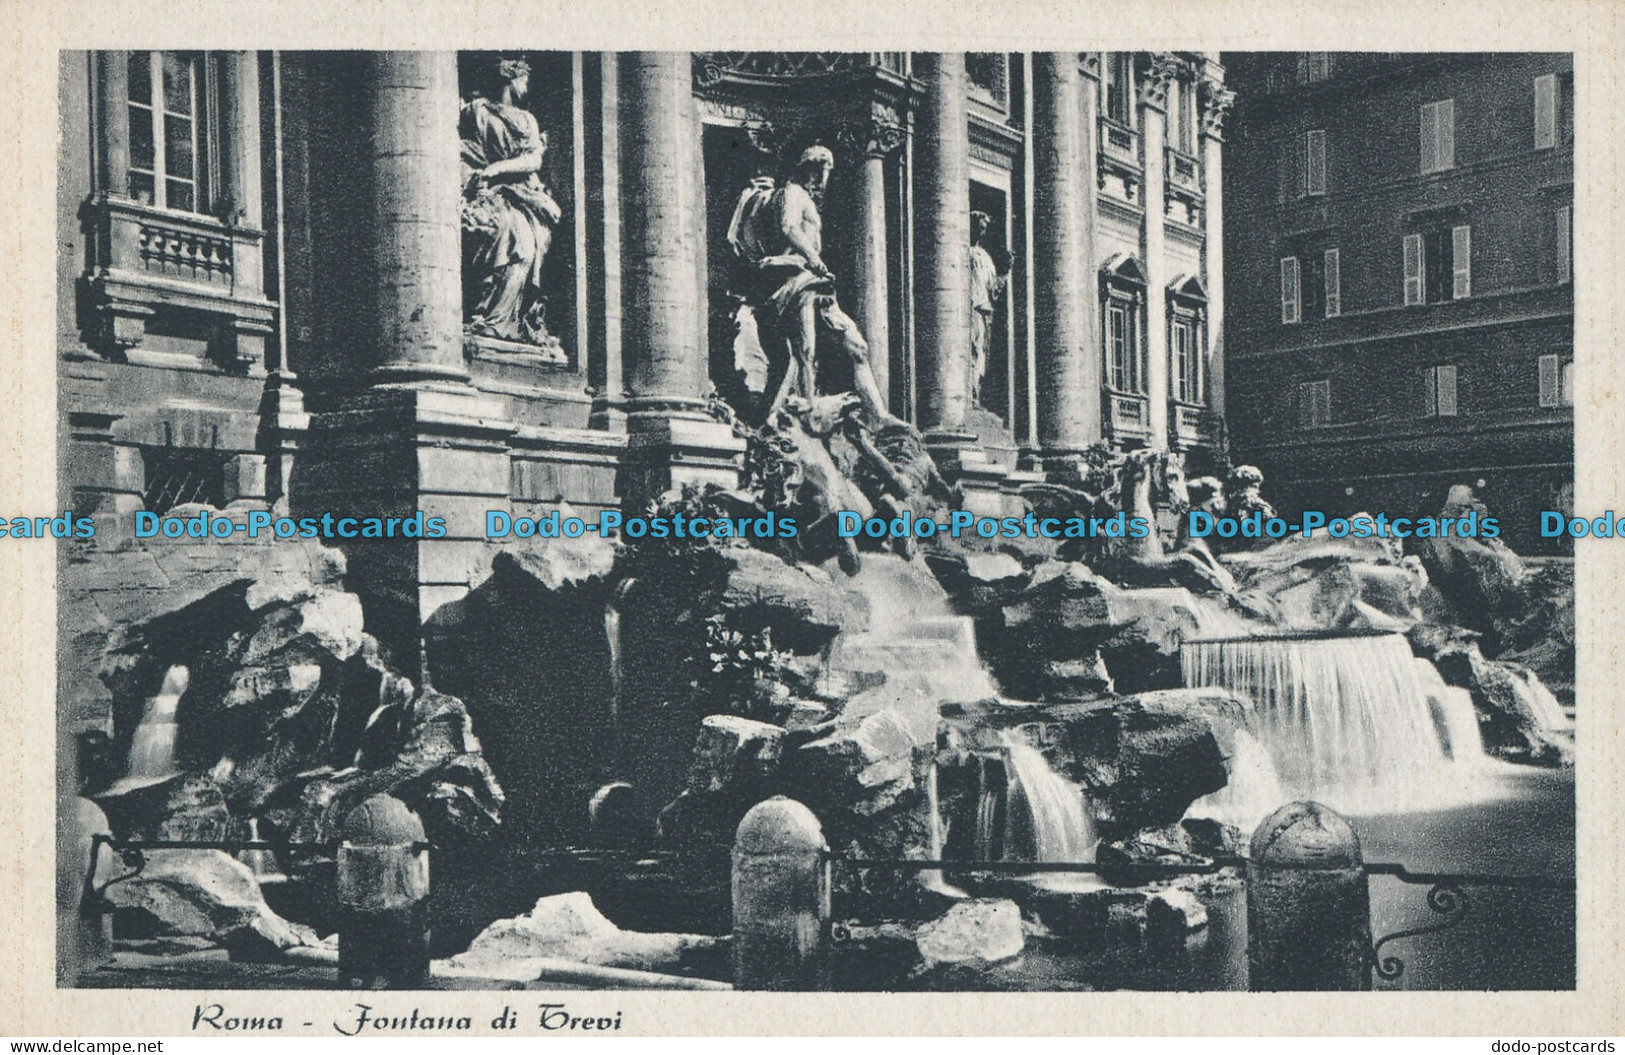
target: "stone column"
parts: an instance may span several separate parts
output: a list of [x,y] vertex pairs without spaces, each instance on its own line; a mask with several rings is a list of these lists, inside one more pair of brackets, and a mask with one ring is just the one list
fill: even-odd
[[1207,361],[1207,383],[1208,405],[1216,413],[1222,415],[1225,411],[1223,218],[1222,175],[1223,122],[1234,101],[1234,93],[1223,87],[1223,69],[1210,61],[1207,65],[1201,85],[1203,115],[1202,158],[1205,202],[1204,243],[1205,286],[1208,294],[1207,317],[1208,346]]
[[622,342],[629,351],[627,477],[622,491],[627,500],[640,500],[682,482],[735,484],[743,443],[703,412],[709,390],[704,273],[705,206],[702,165],[698,164],[700,124],[692,87],[691,56],[685,52],[626,52],[618,55],[620,158],[622,178]]
[[1046,468],[1071,459],[1101,436],[1101,368],[1100,331],[1095,319],[1095,249],[1096,197],[1094,137],[1095,93],[1080,72],[1077,53],[1049,53],[1033,54],[1034,315],[1039,444]]
[[468,380],[462,348],[462,308],[457,66],[454,52],[399,51],[369,53],[369,102],[372,136],[367,148],[375,239],[369,267],[376,299],[378,328],[373,375],[380,383],[439,379]]
[[[508,440],[515,430],[502,405],[470,385],[463,354],[457,68],[454,52],[369,52],[360,60],[365,73],[360,110],[362,147],[349,180],[368,188],[362,229],[373,237],[361,267],[368,296],[354,309],[369,312],[360,333],[374,335],[358,352],[371,369],[364,376],[371,386],[342,399],[333,408],[312,416],[304,454],[295,466],[291,490],[295,514],[339,513],[356,516],[437,516],[445,519],[445,538],[372,540],[342,543],[366,610],[367,628],[385,644],[399,668],[417,674],[423,627],[443,605],[461,598],[487,572],[492,551],[484,536],[485,512],[509,508],[511,482]],[[344,233],[312,230],[312,240],[344,237]]]
[[[220,188],[222,199],[213,211],[234,228],[260,233],[264,228],[261,181],[261,130],[259,61],[257,54],[246,50],[222,53],[219,65],[220,126],[222,130]],[[274,329],[267,323],[239,318],[232,321],[232,355],[237,366],[255,376],[264,376],[265,348]],[[233,237],[234,281],[238,295],[260,297],[265,290],[262,239]]]
[[97,51],[96,57],[97,179],[97,189],[100,193],[128,197],[129,137],[128,106],[128,53],[124,51]]
[[220,61],[220,125],[227,132],[222,138],[220,185],[223,198],[219,212],[225,217],[257,229],[263,227],[260,136],[260,82],[258,58],[253,51],[223,52]]
[[1153,53],[1149,67],[1142,72],[1139,84],[1140,127],[1144,156],[1145,269],[1147,285],[1145,332],[1148,415],[1151,447],[1162,450],[1168,448],[1169,382],[1168,322],[1166,309],[1168,272],[1165,250],[1166,179],[1165,166],[1166,107],[1168,93],[1183,64],[1169,53]]
[[917,211],[921,221],[916,280],[918,380],[918,424],[925,431],[942,434],[944,439],[963,434],[969,405],[970,362],[970,253],[968,127],[964,54],[959,52],[916,54],[913,71],[926,90],[916,126]]
[[875,119],[858,131],[853,144],[861,157],[856,179],[857,187],[854,213],[856,224],[852,282],[854,293],[854,317],[870,347],[871,367],[882,396],[890,401],[889,369],[890,353],[885,157],[901,141],[902,130],[893,123]]

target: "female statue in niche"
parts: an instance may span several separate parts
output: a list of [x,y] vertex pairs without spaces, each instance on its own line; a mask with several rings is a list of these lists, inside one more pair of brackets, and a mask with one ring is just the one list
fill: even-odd
[[464,195],[462,210],[465,250],[464,287],[468,329],[476,334],[553,348],[559,344],[545,329],[541,270],[562,211],[539,177],[548,143],[533,114],[523,106],[529,89],[530,67],[524,60],[511,59],[495,62],[488,94],[474,96],[462,107],[460,127]]

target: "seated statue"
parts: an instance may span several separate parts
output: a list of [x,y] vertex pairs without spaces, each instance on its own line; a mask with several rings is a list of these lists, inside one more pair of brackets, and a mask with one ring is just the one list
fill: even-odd
[[838,306],[832,273],[822,258],[822,223],[819,207],[835,160],[829,148],[817,144],[804,150],[782,186],[767,177],[758,177],[741,193],[729,228],[728,241],[740,265],[739,291],[764,334],[771,330],[788,349],[785,371],[768,411],[770,417],[792,394],[810,398],[816,395],[816,356],[819,333],[828,334],[850,363],[854,388],[866,417],[876,426],[892,421],[870,366],[869,348],[856,323]]

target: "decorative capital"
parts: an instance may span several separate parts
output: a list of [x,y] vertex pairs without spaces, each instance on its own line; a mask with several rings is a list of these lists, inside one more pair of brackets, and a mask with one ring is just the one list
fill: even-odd
[[1186,62],[1170,52],[1148,52],[1140,70],[1139,85],[1139,100],[1142,105],[1158,109],[1166,109],[1169,90],[1175,80],[1189,70]]
[[883,157],[900,147],[907,135],[905,121],[894,107],[881,103],[873,103],[867,118],[844,124],[837,133],[838,144],[845,150],[864,157]]
[[1200,95],[1202,106],[1204,132],[1215,138],[1222,138],[1223,124],[1237,97],[1234,92],[1224,87],[1222,82],[1209,78],[1205,78],[1199,82]]
[[1080,53],[1080,68],[1083,74],[1098,81],[1102,74],[1102,67],[1103,53],[1096,51]]

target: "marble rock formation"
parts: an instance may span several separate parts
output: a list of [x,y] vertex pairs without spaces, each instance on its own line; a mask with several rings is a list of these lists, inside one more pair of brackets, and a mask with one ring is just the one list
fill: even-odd
[[[494,921],[477,936],[468,949],[445,962],[458,972],[499,974],[506,977],[524,973],[527,962],[552,960],[649,971],[675,971],[689,957],[715,948],[724,939],[696,934],[652,933],[622,930],[599,912],[588,894],[580,891],[540,898],[529,912],[519,917]],[[533,978],[544,964],[537,962]]]

